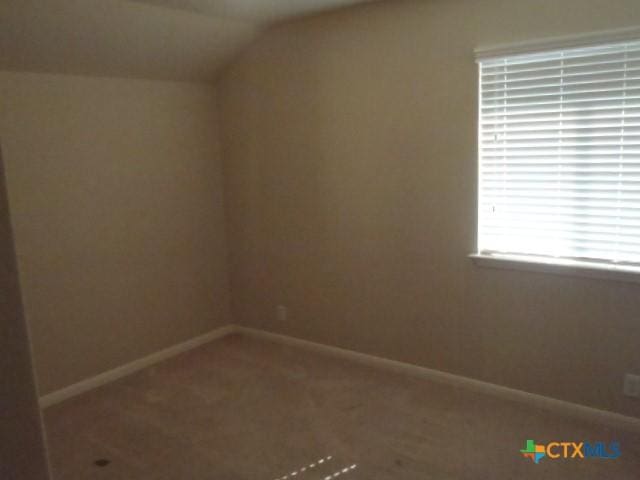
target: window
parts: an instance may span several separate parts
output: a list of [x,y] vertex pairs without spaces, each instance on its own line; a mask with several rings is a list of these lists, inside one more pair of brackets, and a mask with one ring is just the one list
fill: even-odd
[[640,266],[640,41],[626,41],[609,44],[478,59],[480,88],[478,253],[485,256],[514,255],[547,263],[589,262],[610,268]]

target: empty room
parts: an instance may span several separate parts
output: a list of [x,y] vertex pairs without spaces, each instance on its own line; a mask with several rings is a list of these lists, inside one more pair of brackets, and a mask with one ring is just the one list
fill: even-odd
[[574,480],[637,480],[640,476],[640,3],[628,0],[2,0],[0,14],[0,480]]

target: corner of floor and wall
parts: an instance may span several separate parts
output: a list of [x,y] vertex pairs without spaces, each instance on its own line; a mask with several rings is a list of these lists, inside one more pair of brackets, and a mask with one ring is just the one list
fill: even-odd
[[0,132],[5,158],[9,195],[26,316],[30,325],[39,392],[43,396],[231,323],[226,242],[215,86],[206,84],[21,72],[0,72]]
[[640,10],[634,0],[445,1],[376,3],[278,25],[258,40],[225,70],[217,83],[220,107],[231,290],[235,321],[239,324],[411,363],[529,392],[640,418],[640,401],[623,395],[624,374],[640,372],[640,284],[625,282],[476,267],[467,257],[475,248],[476,209],[477,75],[473,49],[640,25]]
[[623,374],[640,372],[640,284],[475,267],[466,256],[475,249],[477,79],[474,47],[634,26],[640,22],[635,0],[442,1],[382,2],[280,24],[268,30],[221,71],[215,85],[21,72],[0,72],[0,127],[26,315],[31,329],[35,366],[41,396],[181,345],[232,323],[394,360],[633,417],[640,417],[640,402],[622,395]]

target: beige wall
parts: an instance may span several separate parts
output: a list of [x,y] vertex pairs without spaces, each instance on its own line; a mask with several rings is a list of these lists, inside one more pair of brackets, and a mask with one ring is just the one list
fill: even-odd
[[49,75],[8,73],[0,73],[0,126],[26,314],[31,327],[36,370],[41,395],[190,338],[230,322],[215,95],[212,87],[192,84]]
[[27,326],[24,318],[10,222],[2,159],[0,154],[0,401],[0,478],[5,479],[36,480],[47,480],[48,476],[46,455],[42,430],[42,424],[38,407]]
[[[640,402],[622,396],[623,373],[640,371],[640,285],[542,274],[476,268],[467,257],[475,246],[477,73],[473,53],[475,47],[640,24],[638,0],[446,0],[412,2],[392,1],[286,24],[272,30],[228,69],[219,82],[228,227],[233,313],[241,323],[411,362],[541,394],[639,416]],[[279,322],[274,314],[277,303],[290,307],[287,321]]]

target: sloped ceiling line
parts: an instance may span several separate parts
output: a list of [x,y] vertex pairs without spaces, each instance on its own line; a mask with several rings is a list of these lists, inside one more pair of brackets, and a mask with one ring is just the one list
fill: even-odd
[[209,81],[214,79],[219,68],[272,22],[369,0],[45,0],[1,0],[0,5],[0,70],[26,71],[189,81]]

